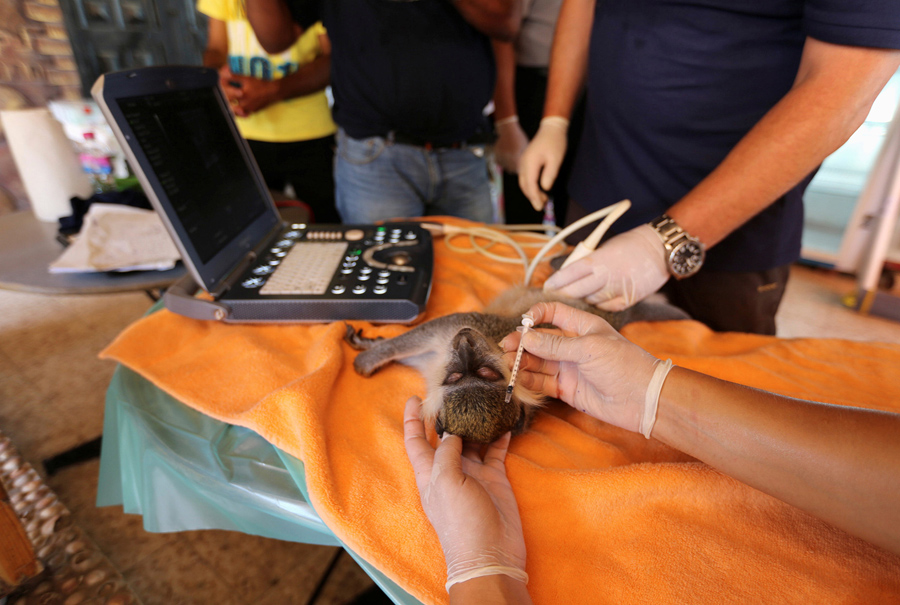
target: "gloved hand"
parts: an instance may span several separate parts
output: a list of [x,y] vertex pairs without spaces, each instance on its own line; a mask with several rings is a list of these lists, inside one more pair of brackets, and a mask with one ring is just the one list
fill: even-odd
[[527,583],[525,568],[525,545],[517,504],[506,474],[504,462],[510,438],[509,433],[489,446],[482,458],[478,444],[466,444],[457,436],[446,433],[435,451],[426,439],[424,425],[419,415],[421,401],[415,396],[407,401],[404,418],[404,431],[406,451],[413,467],[423,509],[435,529],[443,550],[447,567],[447,588],[456,583],[487,575],[504,574]]
[[672,362],[660,361],[619,334],[601,317],[555,302],[535,304],[528,312],[536,324],[550,323],[561,330],[537,329],[527,331],[524,336],[517,332],[510,334],[499,344],[505,351],[514,352],[522,339],[525,350],[520,363],[517,381],[526,388],[563,401],[571,406],[596,418],[622,428],[649,436],[655,421],[659,393]]
[[541,211],[548,200],[545,191],[550,189],[555,181],[564,158],[567,146],[567,135],[569,120],[559,116],[550,116],[542,119],[538,130],[531,142],[525,150],[519,162],[519,186],[536,210]]
[[517,119],[506,118],[497,122],[496,127],[498,134],[498,138],[494,145],[494,152],[496,160],[506,173],[513,174],[518,172],[519,161],[529,142]]
[[620,311],[627,308],[660,289],[670,277],[667,266],[665,248],[660,238],[650,225],[645,224],[612,238],[591,253],[556,272],[544,283],[544,290],[554,292],[571,298],[582,299],[602,309],[610,311]]

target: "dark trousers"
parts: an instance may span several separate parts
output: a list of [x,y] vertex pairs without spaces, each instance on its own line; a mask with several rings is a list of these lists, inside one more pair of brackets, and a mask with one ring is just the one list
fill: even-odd
[[776,335],[775,316],[783,296],[790,272],[790,264],[769,270],[752,272],[712,271],[703,269],[694,276],[681,280],[670,279],[661,291],[666,294],[671,303],[683,309],[693,318],[720,332],[740,332]]
[[[528,138],[532,139],[538,130],[543,113],[547,82],[547,70],[542,68],[520,67],[516,67],[515,92],[519,123]],[[567,152],[556,180],[549,194],[553,198],[557,226],[564,226],[568,201],[567,186],[583,125],[584,111],[583,95],[575,106],[568,130],[568,143]],[[504,209],[507,224],[540,224],[543,219],[543,212],[535,211],[531,204],[522,192],[518,183],[518,174],[503,174]]]
[[298,199],[309,205],[313,215],[314,223],[341,223],[340,217],[336,210],[334,189],[333,164],[335,140],[333,136],[313,140],[279,143],[248,140],[249,145],[269,189],[280,191],[291,183]]

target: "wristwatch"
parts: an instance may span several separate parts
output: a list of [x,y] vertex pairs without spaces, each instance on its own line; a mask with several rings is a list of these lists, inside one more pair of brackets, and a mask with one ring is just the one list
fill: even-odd
[[671,218],[664,214],[649,223],[660,237],[667,251],[666,261],[669,273],[677,279],[682,279],[693,275],[699,271],[705,259],[705,247],[703,243],[689,234]]

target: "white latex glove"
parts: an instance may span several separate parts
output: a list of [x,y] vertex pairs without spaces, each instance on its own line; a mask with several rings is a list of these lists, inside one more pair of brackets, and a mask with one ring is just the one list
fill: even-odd
[[641,433],[648,437],[655,421],[659,392],[672,363],[660,361],[622,336],[601,317],[555,302],[535,304],[528,312],[536,324],[552,324],[560,330],[544,329],[529,330],[523,337],[520,333],[511,333],[500,344],[505,351],[513,352],[523,340],[525,351],[520,363],[517,381],[526,388],[563,401],[571,406],[596,418],[627,430]]
[[499,120],[497,126],[498,138],[494,146],[494,152],[496,160],[506,173],[513,174],[517,173],[520,158],[528,144],[528,139],[517,120],[507,121]]
[[568,119],[558,116],[550,116],[542,119],[538,131],[524,152],[519,162],[519,183],[521,189],[536,210],[542,210],[547,200],[547,194],[543,191],[548,191],[555,181],[564,158],[567,146],[567,134],[569,123]]
[[647,223],[614,237],[586,256],[561,269],[550,277],[544,284],[544,291],[552,291],[571,298],[582,299],[604,310],[619,311],[627,308],[660,289],[670,277],[667,266],[665,248],[656,231]]
[[510,439],[509,433],[490,445],[482,458],[479,444],[465,443],[457,436],[446,433],[435,451],[426,439],[424,425],[419,415],[421,401],[415,396],[407,401],[404,418],[404,431],[406,451],[413,467],[423,509],[435,529],[444,553],[447,570],[447,590],[453,584],[483,576],[501,574],[526,582],[524,537],[515,497],[507,477],[504,462]]

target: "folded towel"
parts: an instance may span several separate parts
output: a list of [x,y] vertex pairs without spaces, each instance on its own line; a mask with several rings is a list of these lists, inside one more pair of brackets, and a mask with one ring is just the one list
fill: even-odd
[[[670,447],[611,426],[557,402],[538,413],[530,431],[513,439],[507,461],[508,473],[520,507],[527,547],[529,590],[537,604],[620,603],[875,603],[900,601],[900,559],[732,479]],[[309,325],[229,325],[189,319],[161,310],[131,325],[101,354],[133,369],[182,402],[217,419],[253,429],[276,446],[304,461],[311,504],[339,539],[423,603],[446,603],[444,562],[437,538],[423,513],[402,438],[402,410],[409,395],[425,396],[424,380],[412,369],[393,364],[370,378],[359,377],[352,368],[353,351],[343,341],[344,323]],[[694,321],[631,324],[622,333],[655,355],[715,376],[801,398],[900,411],[900,345],[813,339],[788,340],[744,334],[716,334]],[[524,272],[511,265],[449,249],[436,240],[434,284],[425,320],[453,312],[479,310],[499,292],[521,281]],[[408,327],[351,322],[368,336],[396,336]],[[549,273],[546,266],[538,273],[538,283]]]

